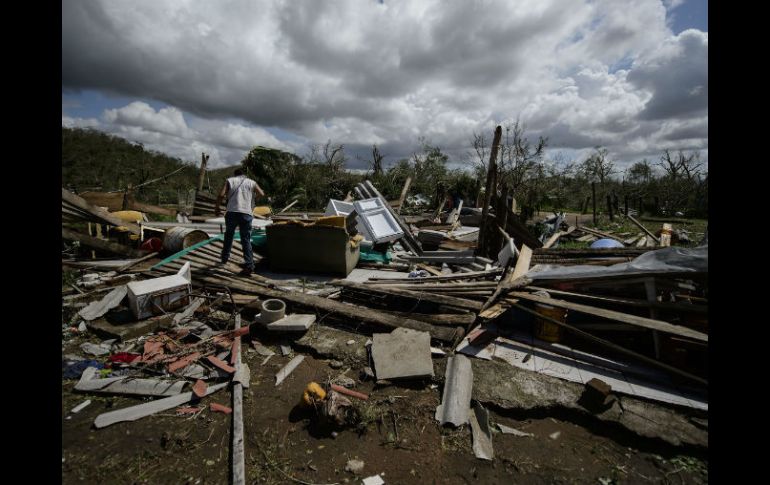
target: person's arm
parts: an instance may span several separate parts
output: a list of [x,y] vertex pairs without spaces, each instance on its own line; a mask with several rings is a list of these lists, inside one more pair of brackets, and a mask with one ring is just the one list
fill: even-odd
[[265,192],[263,190],[259,185],[259,184],[255,182],[255,193],[258,198],[260,197],[264,197],[265,196]]
[[227,197],[228,189],[228,184],[226,180],[217,198],[215,206],[215,216],[219,217],[221,214],[220,206],[223,200]]

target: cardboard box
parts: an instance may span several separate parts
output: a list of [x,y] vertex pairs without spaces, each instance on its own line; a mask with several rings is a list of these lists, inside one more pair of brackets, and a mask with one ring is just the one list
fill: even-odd
[[360,256],[360,247],[356,244],[351,243],[350,236],[345,228],[332,226],[314,225],[307,226],[298,224],[289,223],[271,225],[266,228],[269,265],[272,271],[317,272],[346,276],[353,270],[357,264]]

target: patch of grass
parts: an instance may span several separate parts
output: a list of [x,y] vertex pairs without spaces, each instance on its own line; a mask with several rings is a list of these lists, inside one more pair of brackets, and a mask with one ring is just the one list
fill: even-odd
[[457,451],[466,453],[472,451],[472,448],[470,440],[470,434],[465,426],[462,426],[457,429],[453,429],[442,427],[440,428],[441,440],[441,445],[442,451]]

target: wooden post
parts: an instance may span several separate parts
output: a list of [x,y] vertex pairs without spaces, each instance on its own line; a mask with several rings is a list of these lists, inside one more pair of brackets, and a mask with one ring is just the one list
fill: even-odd
[[[507,224],[509,211],[508,206],[507,199],[509,191],[507,184],[503,184],[501,191],[501,195],[496,206],[496,224],[500,227],[506,228]],[[502,235],[498,232],[493,236],[490,235],[488,247],[489,247],[488,253],[497,254],[505,243],[506,242],[502,239]]]
[[202,191],[206,174],[206,167],[209,156],[202,152],[201,164],[198,182],[198,192]]
[[596,191],[595,182],[592,182],[592,193],[593,215],[593,225],[596,226],[597,224],[597,217],[596,196]]
[[629,199],[628,195],[624,195],[624,212],[627,216],[628,215],[629,207]]
[[641,196],[639,197],[638,198],[638,212],[637,214],[640,218],[642,215],[643,204],[642,202],[643,200]]
[[409,189],[412,181],[412,177],[407,177],[400,196],[399,198],[398,207],[395,209],[397,214],[400,214],[401,210],[403,206]]
[[655,196],[654,199],[654,215],[659,215],[660,211],[659,197]]
[[480,225],[478,246],[477,254],[485,254],[486,246],[485,227],[487,223],[488,210],[493,192],[496,192],[496,160],[502,133],[502,128],[498,125],[494,133],[493,143],[488,164],[488,169],[482,213],[481,225]]
[[607,208],[610,221],[613,221],[613,212],[611,196],[609,194],[607,195],[606,196]]

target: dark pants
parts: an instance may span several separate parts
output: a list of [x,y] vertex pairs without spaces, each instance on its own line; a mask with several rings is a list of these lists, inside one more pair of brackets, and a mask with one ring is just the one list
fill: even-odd
[[225,221],[226,225],[224,243],[221,256],[221,260],[224,264],[228,261],[233,241],[235,230],[238,226],[246,267],[252,269],[254,268],[251,240],[251,233],[253,216],[248,214],[235,212],[227,212],[225,215]]

